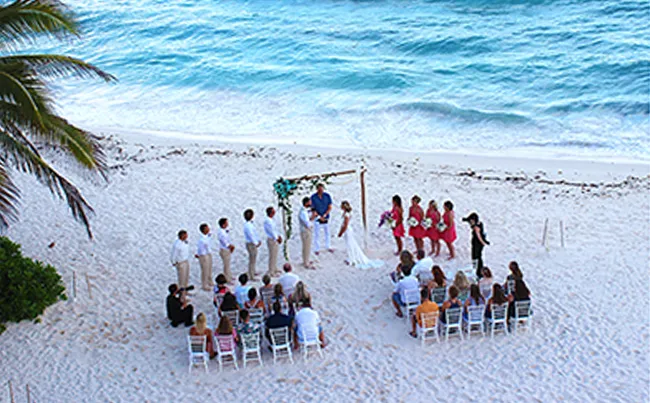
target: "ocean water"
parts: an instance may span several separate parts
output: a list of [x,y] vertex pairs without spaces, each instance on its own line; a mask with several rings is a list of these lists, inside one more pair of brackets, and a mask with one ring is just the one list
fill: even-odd
[[411,0],[223,0],[109,0],[67,1],[82,23],[83,36],[62,46],[39,42],[39,50],[61,52],[84,58],[118,77],[114,85],[74,80],[57,87],[62,114],[89,128],[133,129],[176,133],[180,136],[217,136],[235,139],[252,138],[270,142],[294,140],[314,144],[350,144],[361,147],[425,150],[456,150],[617,157],[650,160],[650,3],[646,0],[453,0],[433,1]]

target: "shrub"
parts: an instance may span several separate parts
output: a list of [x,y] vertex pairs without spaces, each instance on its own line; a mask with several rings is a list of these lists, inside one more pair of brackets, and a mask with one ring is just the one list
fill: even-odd
[[0,237],[0,334],[5,330],[5,322],[18,322],[25,319],[38,321],[38,316],[49,306],[59,301],[67,299],[64,293],[65,289],[60,276],[52,265],[45,265],[41,262],[22,256],[19,245],[4,237]]

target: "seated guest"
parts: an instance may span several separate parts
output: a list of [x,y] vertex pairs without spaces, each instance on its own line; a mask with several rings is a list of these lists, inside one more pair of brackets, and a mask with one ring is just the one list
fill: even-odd
[[274,287],[274,294],[272,298],[271,299],[271,303],[279,302],[282,306],[288,306],[288,301],[283,291],[283,287],[281,283],[277,283]]
[[267,274],[265,274],[262,278],[262,283],[263,283],[262,287],[259,288],[259,295],[262,300],[266,305],[270,301],[265,301],[264,298],[265,294],[270,291],[272,294],[274,286],[271,283],[271,277]]
[[494,280],[491,271],[488,267],[484,266],[482,270],[483,277],[478,281],[478,285],[482,295],[486,299],[490,297]]
[[299,347],[298,341],[303,341],[303,331],[309,334],[318,334],[318,338],[321,344],[321,347],[325,347],[325,342],[324,333],[322,329],[320,317],[316,311],[312,309],[310,302],[306,300],[301,301],[302,308],[296,313],[295,317],[296,333],[297,337],[294,338],[295,344],[295,348]]
[[242,343],[241,336],[245,335],[257,333],[259,331],[259,327],[255,324],[250,322],[250,316],[249,311],[245,309],[240,312],[240,322],[238,330],[238,334],[239,338],[238,343]]
[[391,279],[393,283],[397,283],[399,281],[404,277],[403,272],[404,268],[408,268],[412,271],[415,264],[412,253],[404,249],[400,254],[400,261],[397,266],[395,271],[391,273]]
[[446,313],[445,315],[446,310],[454,308],[458,308],[462,307],[462,301],[458,300],[459,291],[456,286],[453,285],[449,287],[449,299],[443,303],[440,312],[440,319],[442,323],[446,323]]
[[501,285],[497,283],[494,283],[491,296],[487,301],[486,310],[486,317],[491,319],[492,315],[492,306],[495,305],[499,305],[499,306],[508,302],[508,300],[505,295],[504,291]]
[[519,279],[515,279],[514,288],[514,292],[508,296],[508,300],[510,303],[508,309],[508,320],[515,315],[515,301],[530,301],[530,292],[522,278],[517,278]]
[[477,284],[471,284],[470,289],[469,297],[465,300],[464,307],[463,316],[467,321],[468,317],[468,312],[467,308],[471,306],[476,306],[485,305],[486,302],[484,297],[481,294],[479,286]]
[[431,257],[425,254],[424,250],[417,250],[417,256],[418,260],[413,267],[412,272],[419,280],[420,284],[425,285],[429,283],[433,278],[432,269],[433,265],[433,261]]
[[274,302],[272,306],[273,314],[266,320],[264,328],[265,328],[265,334],[268,341],[271,342],[270,334],[269,329],[273,329],[285,327],[288,327],[290,332],[292,325],[292,318],[282,313],[282,308],[280,302]]
[[523,274],[520,269],[518,263],[515,261],[513,261],[509,263],[509,267],[510,273],[507,277],[505,282],[503,285],[504,291],[506,295],[511,294],[513,290],[509,290],[508,287],[508,283],[509,281],[513,281],[517,279],[523,279]]
[[293,293],[289,298],[290,315],[295,315],[295,313],[300,307],[300,305],[303,300],[307,300],[311,303],[311,296],[306,290],[304,283],[300,280],[296,285]]
[[[286,263],[282,266],[285,273],[278,279],[279,284],[281,284],[283,289],[285,293],[292,293],[295,287],[299,280],[298,276],[292,272],[292,267],[290,263]],[[285,296],[290,298],[290,294]]]
[[213,302],[214,306],[216,307],[218,306],[217,297],[219,295],[225,295],[229,290],[227,286],[227,280],[224,274],[219,274],[215,279],[214,295]]
[[[429,296],[429,292],[427,288],[423,288],[420,293],[421,297],[421,303],[416,309],[415,314],[412,318],[412,330],[410,333],[410,335],[417,338],[416,327],[416,323],[421,329],[423,326],[422,321],[421,314],[425,314],[434,313],[438,316],[439,309],[438,305],[434,302],[430,300]],[[428,326],[431,324],[427,324]]]
[[436,265],[432,267],[432,272],[433,280],[430,281],[428,285],[429,290],[436,288],[447,288],[447,283],[445,275],[440,266]]
[[264,309],[264,305],[263,301],[259,298],[258,297],[257,292],[255,288],[251,287],[248,292],[248,299],[249,300],[244,303],[244,308],[247,309]]
[[236,331],[233,326],[232,322],[230,320],[227,316],[222,316],[219,322],[218,326],[215,330],[216,335],[223,336],[231,336],[234,342],[238,342],[238,336]]
[[406,291],[411,290],[415,290],[419,291],[419,284],[416,278],[411,275],[411,267],[405,266],[401,268],[401,271],[404,276],[395,286],[394,291],[392,297],[393,304],[396,310],[396,315],[399,317],[403,317],[403,314],[400,307],[406,306],[407,301],[403,301],[403,296]]
[[466,299],[469,292],[470,287],[470,283],[465,274],[461,269],[456,273],[453,284],[459,291],[459,297],[462,301]]
[[207,322],[206,317],[204,313],[199,313],[196,318],[196,324],[191,328],[189,332],[190,336],[206,336],[206,351],[208,352],[211,359],[216,356],[215,349],[213,343],[213,335],[212,331],[207,326]]
[[232,293],[228,292],[227,292],[224,297],[223,301],[219,308],[219,314],[220,316],[222,312],[229,311],[234,311],[239,310],[239,305],[238,305],[235,297]]
[[247,285],[248,281],[248,276],[245,272],[238,277],[240,283],[241,284],[235,287],[235,295],[238,305],[239,303],[240,308],[244,308],[244,304],[248,299],[248,292],[251,287]]
[[168,287],[169,294],[166,300],[167,316],[171,323],[171,327],[177,327],[179,323],[183,323],[187,326],[193,326],[193,306],[187,303],[185,296],[185,290],[178,287],[178,284],[173,284]]

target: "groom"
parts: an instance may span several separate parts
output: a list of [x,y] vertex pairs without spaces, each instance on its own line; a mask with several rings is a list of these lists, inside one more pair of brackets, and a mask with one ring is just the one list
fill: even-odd
[[321,183],[317,185],[317,192],[310,197],[311,205],[313,210],[316,214],[316,218],[314,222],[314,230],[313,245],[315,254],[318,255],[320,250],[320,245],[319,240],[321,229],[324,231],[325,243],[326,248],[331,252],[333,252],[330,241],[329,223],[330,213],[332,209],[332,201],[330,196],[327,192],[326,194],[324,185]]

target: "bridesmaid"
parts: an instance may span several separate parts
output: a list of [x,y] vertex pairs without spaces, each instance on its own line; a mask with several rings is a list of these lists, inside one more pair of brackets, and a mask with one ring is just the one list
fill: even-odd
[[431,242],[431,250],[430,255],[439,256],[440,252],[440,233],[437,228],[437,226],[441,219],[441,216],[437,204],[433,199],[429,203],[428,208],[426,213],[426,217],[430,219],[432,223],[431,226],[427,231],[427,236]]
[[393,233],[397,247],[397,251],[394,255],[399,256],[403,249],[403,244],[402,239],[405,235],[405,231],[403,223],[403,210],[401,197],[398,195],[394,195],[392,199],[392,205],[391,216],[395,223],[393,229]]
[[426,235],[426,231],[421,223],[424,217],[424,212],[419,204],[421,200],[420,196],[414,195],[411,200],[411,206],[409,209],[409,219],[413,218],[417,220],[418,224],[409,228],[409,236],[413,237],[414,242],[417,250],[424,250],[424,238]]
[[447,246],[449,251],[449,260],[454,259],[455,257],[455,249],[453,243],[457,238],[455,226],[455,215],[453,209],[453,203],[450,201],[445,201],[444,206],[443,221],[446,227],[440,236]]

